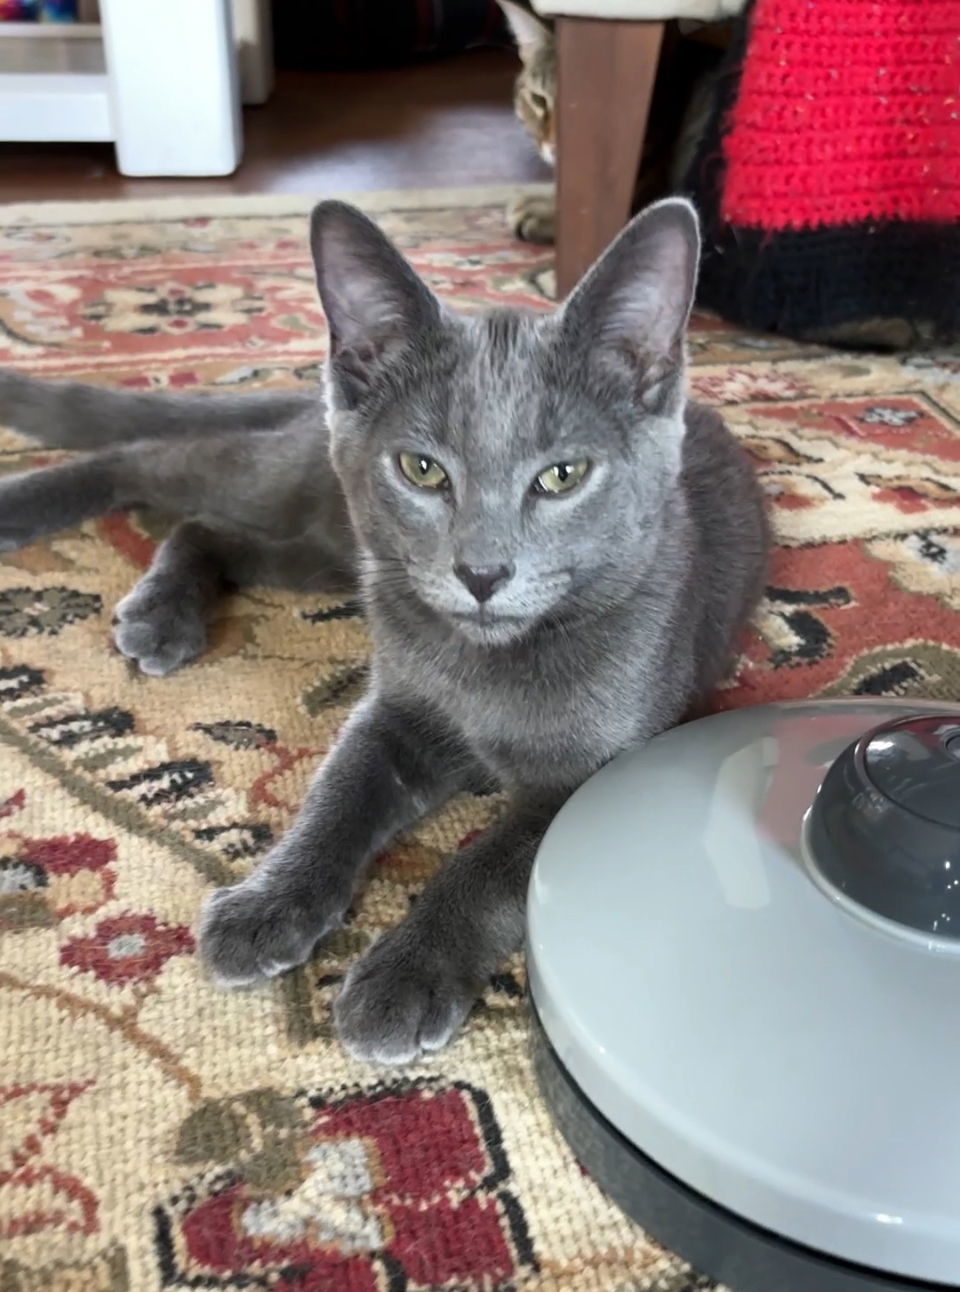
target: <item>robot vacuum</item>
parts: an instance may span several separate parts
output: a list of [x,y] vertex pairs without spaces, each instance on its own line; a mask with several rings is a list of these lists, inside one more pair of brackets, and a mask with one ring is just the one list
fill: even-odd
[[856,700],[783,704],[721,714],[674,729],[608,765],[569,801],[544,839],[532,875],[527,924],[536,1071],[553,1115],[585,1169],[650,1235],[735,1292],[860,1292],[960,1288],[960,706]]

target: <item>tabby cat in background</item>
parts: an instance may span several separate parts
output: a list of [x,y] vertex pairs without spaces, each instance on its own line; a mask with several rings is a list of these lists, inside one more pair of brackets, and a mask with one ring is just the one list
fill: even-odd
[[[533,139],[543,160],[552,167],[556,159],[555,111],[557,91],[557,58],[553,25],[518,0],[497,0],[515,39],[521,63],[514,90],[515,114]],[[716,68],[710,65],[696,74],[690,86],[682,85],[677,93],[667,96],[666,110],[676,113],[680,128],[673,130],[668,123],[660,141],[649,130],[644,150],[643,177],[634,196],[637,207],[665,194],[680,191],[704,130],[715,98]],[[525,241],[548,244],[555,240],[555,204],[553,196],[527,192],[508,206],[507,219],[512,233]],[[652,153],[666,152],[665,164],[651,165]],[[651,117],[656,116],[656,101]]]

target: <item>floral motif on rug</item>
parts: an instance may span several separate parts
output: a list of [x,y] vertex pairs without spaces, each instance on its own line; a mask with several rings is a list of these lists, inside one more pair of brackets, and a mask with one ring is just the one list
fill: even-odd
[[[400,919],[433,867],[497,812],[496,800],[465,797],[381,857],[352,919],[307,966],[260,991],[221,995],[198,974],[192,929],[205,892],[244,873],[291,819],[310,773],[364,684],[369,648],[356,604],[253,588],[223,604],[204,658],[163,681],[135,677],[109,644],[110,611],[147,563],[161,529],[151,516],[112,516],[0,560],[0,1285],[11,1292],[134,1292],[287,1287],[329,1292],[692,1292],[710,1285],[626,1220],[577,1166],[552,1126],[533,1085],[526,1046],[522,964],[503,967],[452,1047],[411,1071],[383,1074],[348,1060],[331,1034],[328,1006],[346,967],[379,931]],[[716,704],[723,707],[813,695],[960,697],[960,360],[948,354],[909,358],[844,355],[739,333],[705,317],[693,325],[691,384],[697,397],[720,407],[759,469],[779,538],[766,596]],[[146,389],[279,387],[316,381],[324,337],[305,244],[305,206],[292,198],[288,210],[240,200],[214,214],[22,211],[0,231],[0,362],[35,374]],[[543,308],[544,257],[505,236],[500,206],[433,204],[380,211],[381,222],[445,299],[465,308],[508,303]],[[0,471],[20,470],[56,456],[0,431]]]

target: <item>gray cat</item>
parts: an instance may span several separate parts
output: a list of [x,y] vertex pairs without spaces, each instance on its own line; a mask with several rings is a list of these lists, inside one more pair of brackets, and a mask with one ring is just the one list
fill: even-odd
[[549,316],[501,310],[461,317],[448,314],[374,224],[350,206],[323,202],[312,215],[312,250],[330,332],[326,416],[313,394],[270,394],[237,399],[141,396],[0,375],[0,420],[47,444],[100,449],[89,456],[0,481],[0,543],[13,547],[116,507],[152,504],[185,517],[117,613],[116,644],[147,673],[166,673],[203,650],[205,613],[221,585],[265,580],[329,587],[359,576],[374,644],[372,684],[314,779],[292,828],[244,882],[212,893],[201,914],[200,951],[212,979],[225,987],[247,987],[299,965],[344,917],[366,865],[390,840],[459,791],[493,785],[508,788],[512,803],[498,824],[454,856],[430,881],[408,916],[351,969],[334,1006],[338,1033],[352,1055],[382,1062],[406,1062],[447,1042],[498,963],[522,945],[526,885],[538,841],[564,798],[619,751],[675,723],[720,680],[762,585],[768,542],[763,504],[751,467],[716,413],[686,401],[684,334],[694,290],[699,244],[696,214],[687,202],[671,199],[636,217],[559,311]]

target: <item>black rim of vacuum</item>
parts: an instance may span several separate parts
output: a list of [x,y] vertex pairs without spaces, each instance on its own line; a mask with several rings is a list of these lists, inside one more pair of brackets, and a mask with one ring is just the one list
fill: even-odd
[[955,1292],[959,1285],[918,1281],[847,1263],[785,1239],[740,1217],[694,1191],[662,1169],[625,1138],[585,1096],[560,1061],[531,1002],[531,1041],[534,1067],[542,1093],[554,1119],[582,1167],[626,1214],[641,1225],[651,1237],[712,1279],[737,1292],[871,1292]]

